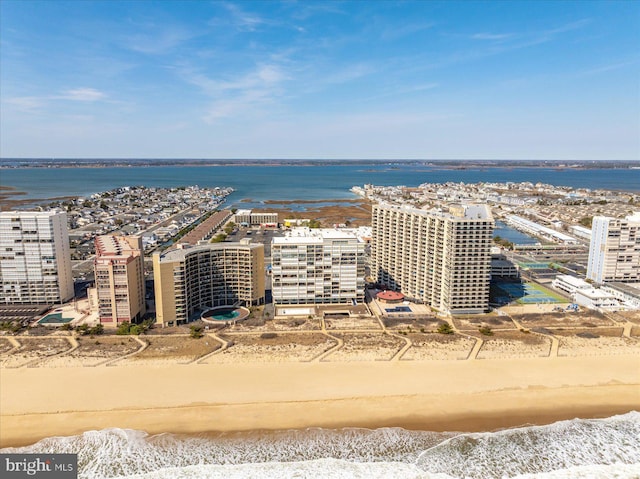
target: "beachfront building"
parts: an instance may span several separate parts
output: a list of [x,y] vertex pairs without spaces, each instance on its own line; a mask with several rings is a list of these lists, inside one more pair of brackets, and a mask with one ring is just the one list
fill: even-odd
[[145,296],[145,287],[142,238],[138,236],[126,236],[105,235],[96,237],[95,242],[96,255],[94,261],[95,285],[97,296],[97,307],[100,322],[106,326],[116,326],[124,322],[139,322],[146,313]]
[[592,289],[592,285],[580,278],[568,275],[557,275],[553,281],[552,286],[557,289],[565,292],[572,296],[579,290],[585,290]]
[[574,302],[579,305],[590,309],[594,309],[600,311],[616,311],[621,308],[619,301],[610,293],[601,289],[593,288],[587,289],[578,289],[573,295]]
[[288,231],[286,236],[273,238],[271,246],[272,264],[272,291],[274,304],[353,304],[364,301],[364,288],[365,264],[364,243],[352,232],[347,232],[336,229],[311,229],[304,226]]
[[266,227],[275,227],[278,223],[278,212],[254,212],[248,209],[241,209],[236,211],[234,218],[234,222],[242,226],[256,226],[258,225]]
[[446,212],[380,203],[372,207],[372,244],[371,248],[372,276],[380,283],[393,290],[400,291],[410,300],[428,305],[440,311],[462,314],[480,313],[488,310],[491,260],[491,251],[494,223],[490,208],[485,205],[454,205]]
[[19,211],[0,212],[0,304],[49,304],[62,303],[74,298],[74,284],[72,275],[66,212],[53,211],[39,212]]
[[640,211],[623,219],[600,216],[594,217],[592,221],[592,230],[587,271],[587,278],[597,283],[602,283],[614,281],[621,282],[640,282]]
[[601,289],[607,292],[620,301],[622,309],[635,310],[640,310],[640,283],[634,284],[613,282],[605,284]]
[[163,326],[181,324],[199,318],[202,312],[213,307],[242,305],[246,306],[264,304],[265,293],[264,245],[251,243],[246,241],[231,243],[215,243],[173,250],[161,254],[157,253],[153,255],[153,263],[156,311],[156,323]]

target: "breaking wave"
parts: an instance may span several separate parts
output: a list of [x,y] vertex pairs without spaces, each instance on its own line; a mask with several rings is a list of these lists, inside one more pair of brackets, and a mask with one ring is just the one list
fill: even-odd
[[640,479],[640,413],[632,412],[606,419],[561,421],[547,426],[529,426],[487,433],[441,433],[388,428],[372,430],[353,428],[335,430],[319,429],[199,435],[195,436],[168,434],[150,436],[141,431],[118,429],[90,431],[78,436],[47,438],[31,446],[3,449],[8,453],[78,453],[80,478],[142,478],[146,479],[217,478],[225,479],[246,478],[403,478],[414,479],[488,478],[547,479],[585,478]]

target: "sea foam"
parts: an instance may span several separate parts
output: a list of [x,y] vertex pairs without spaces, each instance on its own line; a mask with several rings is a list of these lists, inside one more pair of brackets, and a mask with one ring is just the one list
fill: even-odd
[[48,438],[28,447],[6,449],[2,452],[41,453],[79,453],[80,478],[221,478],[228,479],[244,477],[269,478],[418,478],[422,479],[487,478],[549,479],[598,477],[621,479],[640,478],[640,413],[633,412],[607,419],[562,421],[548,426],[529,426],[488,433],[443,433],[387,428],[373,430],[350,428],[337,430],[321,429],[215,434],[195,436],[168,434],[150,436],[141,431],[114,429],[87,432],[77,436]]

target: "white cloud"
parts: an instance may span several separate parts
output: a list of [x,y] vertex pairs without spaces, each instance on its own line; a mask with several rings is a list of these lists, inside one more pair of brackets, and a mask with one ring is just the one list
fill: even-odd
[[260,114],[260,110],[266,105],[275,103],[285,92],[281,84],[291,78],[278,64],[266,63],[255,65],[253,70],[238,78],[232,79],[215,79],[198,72],[185,68],[181,70],[180,74],[185,81],[200,88],[204,94],[213,100],[203,118],[204,122],[211,123],[222,118],[226,118],[248,113]]
[[6,98],[2,100],[3,104],[13,107],[17,111],[32,113],[45,108],[53,101],[68,101],[93,102],[103,100],[108,96],[105,93],[93,88],[77,88],[63,91],[62,94],[45,96],[30,96]]
[[51,97],[53,99],[68,100],[75,101],[92,102],[100,100],[106,98],[106,94],[100,91],[93,88],[78,88],[64,91],[62,95]]
[[371,65],[363,63],[347,66],[346,68],[329,73],[325,78],[325,83],[336,84],[346,83],[374,73],[377,70]]
[[36,110],[44,106],[46,102],[43,98],[30,96],[24,97],[16,97],[4,99],[2,103],[15,107],[16,110],[31,112]]
[[616,70],[629,66],[638,64],[638,60],[632,60],[626,61],[604,65],[580,72],[579,75],[589,76]]
[[234,26],[239,30],[244,31],[255,31],[260,26],[268,23],[266,20],[255,14],[246,12],[234,4],[229,3],[225,3],[224,6],[228,11],[231,14]]
[[389,28],[387,28],[382,32],[381,37],[384,40],[392,40],[407,36],[412,35],[416,33],[433,28],[436,24],[433,22],[424,22],[422,23],[413,23],[405,24],[401,26],[396,26]]
[[471,38],[475,40],[490,40],[494,41],[503,40],[513,37],[513,34],[510,33],[502,34],[482,33],[478,33],[471,36]]

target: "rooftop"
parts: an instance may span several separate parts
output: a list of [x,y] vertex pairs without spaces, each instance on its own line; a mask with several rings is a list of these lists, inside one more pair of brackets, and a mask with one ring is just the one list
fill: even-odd
[[469,204],[451,205],[448,212],[437,209],[432,209],[428,210],[405,205],[395,205],[383,202],[379,202],[378,206],[388,209],[414,214],[418,214],[424,216],[436,216],[448,219],[481,220],[488,220],[492,221],[493,217],[490,208],[484,204]]
[[321,243],[325,240],[359,240],[353,230],[340,230],[342,229],[296,227],[287,232],[285,237],[274,237],[272,241],[273,244],[300,243]]
[[180,261],[184,260],[187,255],[197,252],[208,250],[220,250],[237,248],[250,249],[255,249],[264,248],[264,245],[260,243],[234,242],[225,242],[221,243],[208,243],[208,244],[171,250],[167,251],[162,254],[158,253],[154,254],[154,258],[157,254],[162,262]]
[[635,298],[640,298],[640,283],[631,283],[611,282],[604,285],[621,292]]
[[590,284],[580,278],[568,275],[559,275],[555,278],[558,280],[563,281],[570,285],[580,289],[585,288],[590,288]]
[[116,256],[130,256],[140,254],[141,246],[140,241],[140,237],[135,236],[100,235],[96,237],[95,242],[97,257]]

